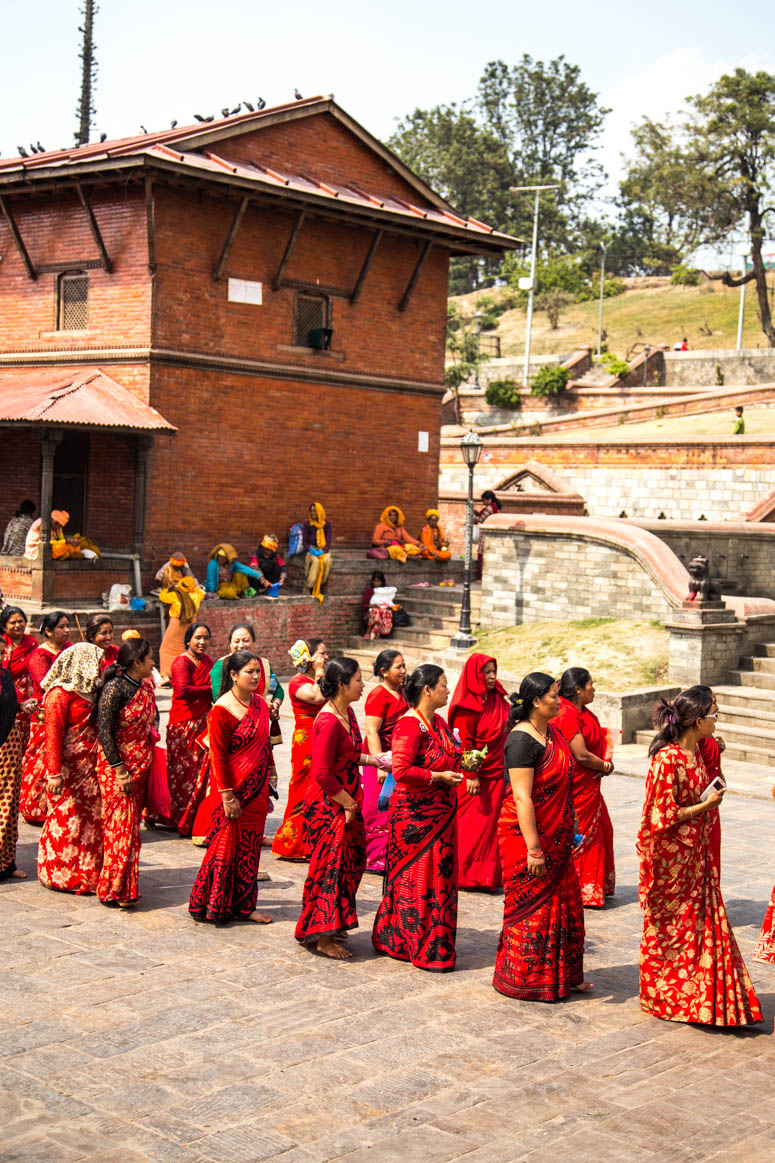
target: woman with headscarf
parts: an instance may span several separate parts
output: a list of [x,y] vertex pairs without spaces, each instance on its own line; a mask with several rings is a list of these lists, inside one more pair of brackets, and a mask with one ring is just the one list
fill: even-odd
[[259,569],[244,564],[239,561],[236,549],[230,543],[217,543],[209,553],[205,587],[207,595],[216,596],[222,600],[236,600],[243,596],[249,596],[248,590],[260,590],[266,587],[268,583]]
[[165,569],[162,580],[162,587],[159,593],[159,600],[169,607],[168,624],[160,645],[160,669],[163,680],[168,681],[171,673],[172,662],[185,651],[185,633],[188,626],[195,621],[199,607],[205,595],[192,575],[182,573],[180,567],[169,564]]
[[305,561],[305,586],[319,602],[323,601],[322,587],[327,583],[332,565],[332,539],[331,522],[327,520],[324,508],[319,502],[312,502],[309,509],[309,519],[302,527],[302,547],[306,554]]
[[60,609],[47,614],[42,618],[39,631],[43,636],[44,642],[29,654],[28,671],[32,680],[31,697],[38,701],[38,710],[30,725],[30,735],[22,763],[22,786],[20,802],[20,813],[28,823],[40,825],[45,821],[47,809],[46,789],[47,771],[45,756],[45,733],[42,708],[43,693],[42,682],[58,655],[73,644],[69,639],[70,625],[68,615]]
[[36,506],[31,500],[24,500],[8,523],[4,532],[2,547],[0,551],[2,555],[21,556],[25,553],[26,538],[33,521],[33,516]]
[[282,859],[302,861],[306,858],[303,837],[304,806],[312,759],[312,728],[318,713],[326,701],[318,683],[329,659],[323,639],[313,638],[307,641],[298,639],[288,651],[296,673],[289,683],[289,696],[294,715],[294,727],[291,750],[291,774],[286,808],[282,822],[275,835],[272,846],[273,854]]
[[256,565],[267,583],[267,587],[264,591],[264,596],[271,599],[279,597],[279,589],[286,581],[286,569],[285,564],[279,556],[279,540],[276,534],[266,533],[257,549],[255,559]]
[[508,729],[509,705],[505,689],[497,678],[497,660],[482,653],[474,653],[467,659],[450,702],[448,720],[450,727],[457,731],[464,750],[488,750],[476,773],[469,773],[458,788],[458,888],[463,889],[483,889],[493,892],[501,886],[502,880],[498,840],[498,822],[506,791],[504,779],[504,750]]
[[573,754],[573,790],[574,804],[582,840],[574,850],[574,859],[584,906],[600,908],[605,904],[605,897],[613,895],[615,890],[614,843],[612,824],[602,792],[602,778],[613,773],[611,734],[602,727],[589,705],[594,698],[595,688],[589,670],[574,666],[564,672],[559,682],[560,710],[552,726],[562,733]]
[[116,662],[118,654],[118,646],[113,643],[114,624],[112,618],[107,614],[101,612],[91,616],[84,632],[86,641],[100,648],[102,652],[100,663],[103,670]]
[[212,701],[210,678],[213,661],[207,652],[211,636],[209,627],[200,623],[192,623],[187,627],[184,638],[185,651],[172,663],[171,672],[172,695],[166,735],[167,759],[167,782],[170,795],[169,817],[156,816],[147,811],[144,817],[145,825],[151,827],[159,824],[176,829],[182,837],[191,835],[194,818],[204,793],[203,771],[207,755],[206,747],[201,742]]
[[429,508],[425,514],[427,524],[422,528],[420,538],[423,556],[430,559],[441,561],[449,561],[452,555],[443,531],[440,526],[440,514],[437,508]]
[[93,713],[98,735],[97,771],[103,803],[104,857],[97,888],[98,899],[106,906],[132,907],[139,898],[138,879],[141,816],[154,746],[159,737],[157,727],[158,717],[152,673],[153,657],[149,642],[141,637],[123,641],[116,663],[104,672],[98,685]]
[[48,812],[41,832],[38,855],[38,879],[48,888],[80,894],[96,892],[103,856],[102,802],[96,771],[96,730],[92,722],[94,692],[101,673],[101,648],[89,643],[79,643],[62,652],[54,662],[42,682],[46,761],[48,772],[47,786]]
[[402,510],[396,506],[390,505],[384,509],[373,533],[372,546],[385,551],[390,559],[405,563],[408,557],[421,557],[421,544],[409,534],[405,528],[405,518]]
[[[7,605],[0,614],[0,635],[8,646],[5,658],[5,666],[10,672],[16,688],[19,703],[24,704],[33,699],[33,681],[28,668],[31,655],[38,645],[36,638],[26,632],[28,621],[27,616],[21,608]],[[30,715],[20,710],[18,717],[22,738],[22,747],[24,752],[28,744],[30,732]]]
[[[20,702],[12,674],[2,665],[9,649],[5,637],[0,637],[0,881],[11,878],[25,879],[27,875],[16,867],[15,858],[18,835],[19,800],[20,795],[23,740],[21,717],[25,704]],[[28,710],[35,704],[28,703]]]

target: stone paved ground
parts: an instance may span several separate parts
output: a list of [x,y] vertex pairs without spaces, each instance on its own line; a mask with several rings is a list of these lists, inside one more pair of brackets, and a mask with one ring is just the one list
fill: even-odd
[[[104,910],[94,901],[49,893],[34,880],[0,885],[0,1121],[0,1158],[4,1161],[240,1161],[432,1163],[465,1158],[466,1163],[545,1162],[553,1151],[570,1160],[748,1160],[773,1158],[775,1137],[775,972],[749,960],[773,882],[775,805],[763,798],[729,797],[724,806],[724,889],[729,911],[767,1016],[762,1029],[740,1034],[661,1023],[640,1013],[637,998],[637,954],[640,924],[633,845],[642,794],[640,779],[614,776],[606,784],[615,825],[619,887],[615,904],[600,913],[588,913],[587,968],[597,987],[595,998],[577,997],[556,1006],[508,1001],[490,987],[503,898],[468,893],[461,897],[458,970],[452,975],[431,975],[374,955],[368,933],[380,896],[380,878],[367,875],[359,898],[362,929],[350,939],[357,958],[349,964],[328,963],[300,949],[292,939],[305,869],[264,858],[272,877],[259,898],[277,922],[266,929],[241,924],[219,930],[193,925],[185,911],[200,852],[187,842],[160,832],[145,835],[141,871],[142,906],[133,915]],[[22,827],[20,866],[34,872],[36,831]],[[281,767],[287,779],[287,743]]]

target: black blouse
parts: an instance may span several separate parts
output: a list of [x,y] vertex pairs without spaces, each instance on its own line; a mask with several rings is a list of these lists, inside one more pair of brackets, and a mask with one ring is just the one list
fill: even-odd
[[509,734],[505,746],[505,783],[509,785],[509,769],[524,768],[535,768],[544,753],[546,745],[540,742],[527,732],[515,729]]
[[107,683],[100,695],[97,716],[97,730],[100,743],[110,766],[114,768],[124,764],[115,741],[115,729],[120,712],[132,701],[141,685],[123,672]]

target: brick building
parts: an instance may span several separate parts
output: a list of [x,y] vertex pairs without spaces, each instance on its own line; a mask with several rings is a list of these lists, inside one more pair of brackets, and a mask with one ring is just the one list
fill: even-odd
[[0,162],[0,421],[2,433],[0,528],[23,497],[41,498],[44,524],[51,504],[71,511],[71,524],[114,551],[136,551],[156,563],[179,545],[200,565],[213,543],[224,538],[248,552],[266,528],[283,534],[315,498],[325,504],[339,545],[365,545],[386,501],[402,504],[413,527],[437,494],[448,262],[451,255],[490,255],[516,246],[518,241],[459,215],[329,98],[316,98],[210,123]]

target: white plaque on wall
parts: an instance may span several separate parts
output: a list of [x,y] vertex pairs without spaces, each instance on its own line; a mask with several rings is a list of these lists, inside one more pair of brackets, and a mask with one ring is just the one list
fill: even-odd
[[228,278],[228,301],[254,305],[262,305],[262,283],[260,282]]
[[429,452],[429,433],[426,431],[418,431],[418,452]]

